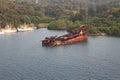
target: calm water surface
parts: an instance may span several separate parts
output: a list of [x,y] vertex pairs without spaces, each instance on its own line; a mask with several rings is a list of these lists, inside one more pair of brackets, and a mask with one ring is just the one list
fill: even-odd
[[42,47],[40,41],[46,36],[57,35],[61,35],[67,33],[64,31],[49,31],[46,29],[39,29],[39,30],[28,32],[22,32],[20,33],[0,35],[0,80],[120,80],[120,38],[116,37],[108,37],[106,36],[92,37],[90,35],[86,41],[74,44],[61,46],[55,47]]

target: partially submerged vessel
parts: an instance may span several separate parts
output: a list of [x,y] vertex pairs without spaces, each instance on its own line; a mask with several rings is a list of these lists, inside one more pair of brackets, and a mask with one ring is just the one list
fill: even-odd
[[43,41],[42,39],[42,46],[58,46],[68,44],[70,44],[82,41],[86,39],[87,39],[88,33],[88,26],[87,25],[83,25],[78,28],[73,30],[67,34],[57,37],[57,36],[46,37]]

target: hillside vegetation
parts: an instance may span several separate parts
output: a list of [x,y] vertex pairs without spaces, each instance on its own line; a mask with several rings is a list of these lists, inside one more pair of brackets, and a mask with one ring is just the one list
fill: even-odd
[[40,0],[37,2],[34,1],[36,0],[0,0],[0,27],[4,28],[6,24],[11,24],[14,26],[12,27],[17,27],[22,24],[26,23],[27,24],[34,24],[35,26],[39,26],[40,23],[49,23],[48,28],[48,29],[52,29],[56,30],[60,29],[61,30],[65,29],[69,31],[70,31],[75,28],[78,27],[83,24],[88,24],[90,27],[90,33],[94,34],[101,33],[105,33],[109,35],[113,35],[120,36],[120,1],[118,0]]

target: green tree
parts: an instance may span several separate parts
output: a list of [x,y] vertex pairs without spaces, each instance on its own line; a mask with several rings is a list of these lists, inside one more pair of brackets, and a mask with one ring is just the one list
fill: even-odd
[[57,30],[65,30],[66,29],[68,25],[72,24],[72,22],[68,20],[62,19],[59,20],[51,22],[48,26],[48,29]]
[[82,24],[80,21],[76,21],[67,27],[67,31],[69,32],[76,28],[80,27]]

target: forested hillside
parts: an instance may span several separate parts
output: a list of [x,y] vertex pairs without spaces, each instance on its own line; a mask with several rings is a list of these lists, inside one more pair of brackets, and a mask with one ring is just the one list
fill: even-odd
[[[49,29],[66,29],[70,32],[73,28],[77,27],[82,24],[86,24],[90,25],[90,33],[97,33],[102,32],[106,33],[110,35],[120,35],[120,22],[119,24],[120,18],[120,1],[118,0],[37,0],[0,0],[0,27],[4,28],[6,24],[11,24],[15,26],[13,27],[17,27],[21,24],[25,24],[23,23],[30,24],[35,24],[37,27],[39,23],[49,23],[48,28]],[[58,25],[59,24],[61,25]]]

